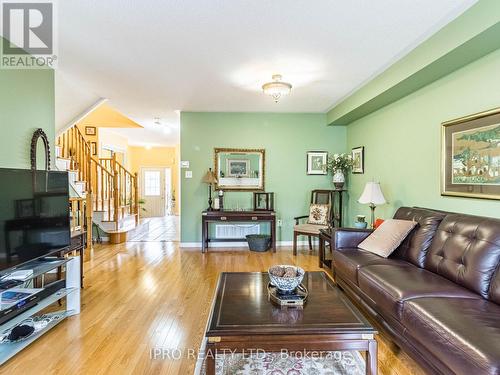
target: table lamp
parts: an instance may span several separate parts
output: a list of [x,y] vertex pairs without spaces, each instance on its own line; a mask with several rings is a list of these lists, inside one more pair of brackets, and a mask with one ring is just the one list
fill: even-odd
[[380,187],[380,183],[376,182],[367,182],[365,186],[364,190],[358,201],[359,203],[364,204],[369,204],[371,211],[371,227],[374,227],[375,216],[374,212],[377,205],[385,204],[386,202],[385,198]]
[[212,185],[217,183],[217,179],[214,172],[213,172],[211,168],[209,168],[209,169],[202,179],[202,182],[208,184],[208,206],[207,211],[211,211],[213,210],[212,205]]

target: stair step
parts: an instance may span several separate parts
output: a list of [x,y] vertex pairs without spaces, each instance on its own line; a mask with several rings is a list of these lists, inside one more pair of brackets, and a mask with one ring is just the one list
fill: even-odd
[[68,170],[71,166],[71,160],[58,157],[55,162],[56,166],[59,170]]

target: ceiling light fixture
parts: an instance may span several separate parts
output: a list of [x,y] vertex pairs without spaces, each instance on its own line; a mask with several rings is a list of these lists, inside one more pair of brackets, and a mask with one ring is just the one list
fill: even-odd
[[289,83],[281,81],[282,75],[276,74],[272,76],[273,82],[268,82],[262,85],[262,89],[264,93],[271,96],[277,104],[282,96],[291,94],[290,93],[293,86]]

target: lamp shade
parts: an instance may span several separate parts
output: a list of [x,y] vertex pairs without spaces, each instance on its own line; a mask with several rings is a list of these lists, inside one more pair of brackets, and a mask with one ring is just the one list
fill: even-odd
[[214,172],[210,168],[204,176],[202,180],[203,183],[212,184],[213,184],[217,183],[217,179]]
[[374,182],[367,182],[365,186],[364,190],[358,201],[359,203],[366,204],[372,204],[376,205],[385,204],[386,202],[385,198],[380,187],[380,183]]

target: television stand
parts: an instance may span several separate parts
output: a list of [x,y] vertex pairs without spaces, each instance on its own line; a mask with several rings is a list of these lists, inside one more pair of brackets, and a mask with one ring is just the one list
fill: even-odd
[[[33,273],[30,277],[22,282],[22,287],[15,287],[12,291],[21,291],[25,288],[26,294],[34,292],[29,297],[13,302],[1,304],[0,313],[4,315],[3,322],[0,326],[0,365],[4,363],[50,330],[66,318],[80,313],[80,257],[68,257],[49,262],[38,259],[27,263],[16,269],[32,269]],[[7,342],[1,339],[15,327],[23,324],[32,325],[34,320],[43,315],[47,323],[43,326],[39,324],[35,332],[21,340],[13,342]],[[65,277],[49,283],[45,283],[47,273],[55,271],[60,267],[65,268]],[[41,288],[33,288],[37,279],[41,279]],[[56,311],[62,300],[66,300],[61,310]],[[30,300],[29,304],[24,302]],[[8,274],[8,271],[3,273]]]
[[53,257],[49,256],[50,257],[43,257],[38,259],[39,261],[44,262],[51,262],[64,260],[65,258],[54,256]]

